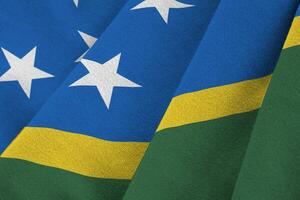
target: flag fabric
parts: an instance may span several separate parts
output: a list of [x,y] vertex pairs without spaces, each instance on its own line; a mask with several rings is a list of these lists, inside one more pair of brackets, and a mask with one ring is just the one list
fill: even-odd
[[[257,0],[249,1],[227,0],[120,0],[116,1],[98,0],[31,1],[13,0],[0,2],[0,25],[4,29],[0,31],[2,52],[0,56],[0,152],[0,200],[76,200],[95,199],[116,200],[120,199],[133,200],[210,199],[214,200],[287,199],[299,199],[298,156],[299,100],[297,75],[299,35],[299,17],[294,17],[299,0]],[[290,26],[291,28],[263,106],[259,111],[276,65]]]
[[[161,4],[156,1],[149,1],[149,5],[140,0],[130,0],[125,5],[93,46],[41,109],[7,149],[3,152],[1,162],[3,167],[0,171],[5,178],[1,179],[0,191],[5,191],[5,195],[15,199],[17,195],[30,199],[116,199],[122,196],[140,161],[177,87],[181,77],[189,63],[218,5],[219,0],[193,0],[183,3],[175,1],[165,4]],[[9,190],[17,185],[22,185],[22,190]]]
[[242,166],[234,191],[232,199],[256,200],[260,199],[269,200],[290,199],[295,200],[300,198],[299,184],[300,176],[299,166],[300,162],[299,146],[300,138],[299,134],[300,126],[299,120],[300,118],[300,95],[299,91],[300,83],[299,79],[300,51],[300,16],[300,9],[298,9],[283,49],[264,102],[257,118]]
[[45,1],[40,1],[36,0],[32,1],[12,0],[8,1],[2,0],[0,2],[1,7],[0,22],[1,29],[0,34],[0,44],[1,48],[0,59],[0,150],[1,153],[5,148],[20,131],[32,118],[43,104],[65,78],[68,73],[74,68],[76,59],[87,50],[92,41],[92,37],[98,37],[112,20],[126,0],[118,0],[114,1],[104,0],[100,1],[96,0],[84,1],[79,4],[74,4],[73,0],[63,1],[59,0]]
[[[224,200],[230,199],[236,182],[252,130],[256,120],[257,110],[261,104],[282,46],[290,23],[297,7],[297,1],[250,1],[223,0],[220,4],[181,82],[164,116],[140,166],[124,197],[125,200],[154,199],[203,199]],[[256,181],[253,181],[253,193],[249,194],[246,186],[242,185],[243,196],[237,196],[236,200],[252,199],[276,199],[263,196],[255,198],[256,188]],[[241,180],[243,185],[243,180],[258,180],[267,169],[261,170],[256,168],[257,162],[253,162],[250,170],[257,170]],[[262,182],[259,189],[264,194],[264,188],[270,183]],[[283,194],[280,199],[298,199],[296,198],[285,198]],[[272,193],[271,188],[266,194]],[[258,144],[263,146],[263,141]],[[268,160],[264,156],[263,161]],[[260,136],[264,133],[260,132]]]

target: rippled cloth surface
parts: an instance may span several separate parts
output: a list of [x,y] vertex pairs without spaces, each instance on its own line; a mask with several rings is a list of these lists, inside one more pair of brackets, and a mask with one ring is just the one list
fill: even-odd
[[271,2],[267,0],[242,1],[232,0],[136,0],[120,1],[93,0],[33,1],[14,0],[0,2],[0,45],[2,49],[0,56],[0,144],[2,153],[0,159],[0,199],[9,200],[61,199],[65,200],[98,199],[116,200],[121,199],[161,199],[260,200],[299,199],[299,177],[297,148],[300,144],[298,139],[300,110],[299,103],[298,58],[297,54],[300,37],[297,7],[299,2],[295,0],[279,0]]

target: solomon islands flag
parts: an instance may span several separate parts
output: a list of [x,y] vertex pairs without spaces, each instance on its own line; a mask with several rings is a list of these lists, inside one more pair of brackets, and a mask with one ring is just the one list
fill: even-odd
[[300,95],[299,91],[300,85],[299,73],[300,59],[300,6],[297,11],[274,73],[262,107],[259,112],[250,140],[244,160],[233,192],[232,200],[244,199],[245,200],[260,200],[258,199],[271,200],[290,199],[295,200],[300,198],[299,188],[300,172],[299,174],[300,155],[299,150],[300,134],[299,136],[300,125],[299,121],[300,117]]
[[[251,1],[223,0],[219,5],[193,58],[184,75],[164,116],[141,164],[123,199],[128,200],[147,200],[158,199],[162,200],[185,199],[197,199],[230,200],[232,195],[240,169],[256,119],[257,111],[260,107],[270,80],[297,5],[297,1],[279,1],[257,0]],[[234,200],[255,199],[270,199],[265,197],[255,198],[256,189],[260,188],[262,193],[265,187],[264,181],[260,186],[253,187],[251,195],[248,194],[248,185],[242,187],[245,196],[239,196]],[[254,172],[243,178],[244,182],[252,180],[254,186],[267,169],[255,168],[256,161],[251,168]],[[252,176],[257,170],[259,175]],[[258,135],[264,135],[261,131]]]
[[[294,0],[269,2],[265,0],[261,1],[242,2],[234,0],[215,1],[201,0],[166,0],[162,1],[148,0],[129,0],[115,17],[116,12],[110,15],[112,22],[93,38],[78,28],[77,37],[81,36],[86,43],[85,47],[93,47],[88,51],[84,49],[70,59],[72,63],[81,61],[68,69],[61,80],[48,96],[45,104],[33,114],[26,126],[17,137],[3,153],[0,160],[0,198],[8,199],[122,199],[132,177],[133,181],[123,199],[230,199],[234,190],[238,200],[245,190],[234,189],[236,182],[256,118],[257,110],[260,106],[298,2]],[[27,74],[38,76],[51,76],[50,71],[42,70],[29,59],[35,56],[36,48],[23,57],[14,55],[9,51],[3,51],[11,60],[9,74],[17,71],[11,66],[20,66],[23,61],[35,71]],[[150,147],[136,175],[135,172],[150,143]],[[84,5],[84,0],[72,2],[77,9]],[[23,81],[18,81],[26,95],[26,87],[22,87]],[[243,184],[243,174],[239,178]],[[242,170],[248,173],[243,164]]]
[[76,60],[80,57],[104,30],[114,17],[125,2],[125,0],[118,0],[114,1],[104,0],[93,0],[78,2],[70,0],[35,1],[13,0],[7,1],[1,0],[0,24],[1,28],[0,35],[0,121],[0,152],[2,152],[5,148],[20,131],[32,118],[49,97],[65,78],[68,73],[74,68]]
[[[137,167],[182,77],[218,5],[219,0],[188,0],[167,4],[149,5],[152,1],[130,0],[121,10],[94,45],[40,110],[2,155],[0,170],[5,177],[0,186],[0,191],[13,198],[17,196],[27,196],[31,199],[115,199],[121,198],[134,174]],[[9,193],[9,188],[13,188],[17,181],[24,189]],[[6,171],[8,166],[14,166],[11,172]]]

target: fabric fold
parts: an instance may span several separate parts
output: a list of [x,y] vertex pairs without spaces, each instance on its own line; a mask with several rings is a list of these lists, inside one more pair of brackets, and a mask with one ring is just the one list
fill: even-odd
[[[76,7],[72,0],[62,1],[58,0],[52,1],[37,1],[31,2],[15,0],[7,1],[0,1],[1,6],[0,23],[1,28],[0,35],[0,45],[1,49],[0,58],[0,154],[21,130],[25,126],[26,126],[53,92],[56,90],[76,64],[75,60],[88,49],[93,42],[92,38],[96,39],[105,29],[125,3],[125,0],[110,1],[104,0],[94,0],[82,2]],[[86,35],[79,34],[84,32]]]
[[[207,199],[222,200],[299,199],[297,148],[300,110],[297,73],[300,42],[298,0],[281,0],[277,1],[259,0],[248,1],[228,0],[178,0],[158,1],[154,0],[87,1],[79,0],[23,3],[15,0],[0,1],[5,11],[0,14],[0,25],[6,28],[0,31],[2,52],[0,56],[0,142],[0,152],[4,150],[0,157],[0,200],[101,199],[109,200],[122,199],[128,200]],[[295,12],[297,12],[287,38],[284,42]],[[271,85],[263,105],[260,109],[270,81]],[[272,73],[280,55],[274,77]],[[23,32],[31,39],[24,39]],[[20,134],[10,143],[21,129]],[[21,23],[14,23],[18,19]]]
[[217,10],[177,90],[141,163],[123,199],[129,200],[140,199],[158,199],[162,200],[173,199],[231,199],[232,194],[256,119],[257,111],[261,105],[273,71],[299,1],[247,1],[225,0],[220,2]]
[[[58,199],[62,195],[66,199],[74,199],[74,190],[65,190],[64,185],[68,188],[77,187],[85,193],[79,198],[98,199],[121,199],[129,182],[133,176],[177,87],[219,3],[219,0],[188,0],[171,3],[159,3],[155,5],[151,5],[141,0],[130,0],[126,4],[94,45],[82,58],[80,62],[27,126],[1,155],[0,174],[6,174],[5,179],[0,181],[0,193],[9,191],[11,196],[17,199],[21,196],[26,196],[30,199]],[[42,174],[57,177],[58,185],[56,193],[43,192],[46,188],[44,180],[39,178]],[[17,190],[14,195],[9,188],[19,184],[25,185],[23,190]],[[56,185],[56,179],[47,179],[49,184]],[[26,176],[22,171],[23,167],[27,172]],[[36,178],[28,180],[28,175]],[[93,185],[89,193],[87,187]],[[15,167],[10,170],[10,165]],[[149,3],[157,3],[156,0]]]
[[299,9],[298,9],[283,49],[264,102],[258,114],[257,120],[255,124],[239,176],[233,194],[232,200],[262,200],[277,200],[282,199],[295,200],[300,198],[299,184],[300,176],[299,166],[300,162],[300,155],[298,150],[300,139],[299,133],[300,127],[299,121],[300,117],[299,89],[300,85],[299,77],[300,53],[299,38],[300,40],[299,23]]

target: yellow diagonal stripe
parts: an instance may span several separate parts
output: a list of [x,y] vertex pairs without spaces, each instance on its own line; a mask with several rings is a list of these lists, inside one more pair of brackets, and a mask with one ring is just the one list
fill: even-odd
[[131,179],[133,176],[148,146],[148,143],[138,142],[114,142],[102,140],[84,135],[46,128],[40,128],[26,127],[19,135],[1,156],[1,157],[21,159],[48,166],[62,169],[83,175],[100,178],[127,179]]
[[261,106],[267,88],[271,78],[271,76],[267,76],[262,78],[240,82],[228,85],[216,87],[194,92],[184,94],[173,98],[157,130],[158,131],[167,128],[180,126],[197,122],[205,121],[231,115],[251,111],[257,109]]
[[295,46],[300,45],[300,16],[296,16],[293,21],[290,29],[286,40],[284,45],[283,49]]

